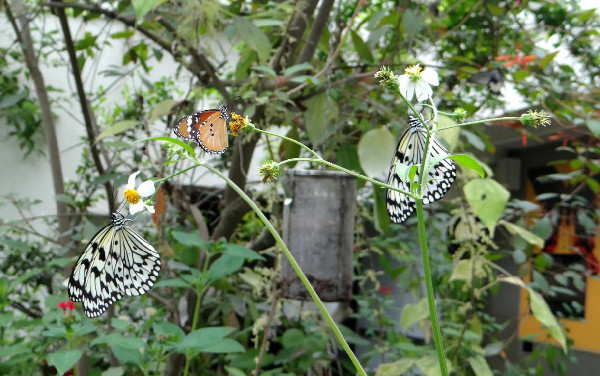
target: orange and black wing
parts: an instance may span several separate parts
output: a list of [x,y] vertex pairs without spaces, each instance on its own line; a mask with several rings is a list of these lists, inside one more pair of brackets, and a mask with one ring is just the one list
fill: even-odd
[[204,111],[200,112],[195,112],[177,121],[173,128],[175,134],[180,138],[185,141],[192,141],[196,142],[196,136],[198,132],[201,125],[208,119],[212,117],[216,114],[217,118],[220,114],[220,111],[216,109],[212,109]]
[[227,112],[222,110],[216,113],[211,114],[207,119],[200,124],[198,131],[195,135],[196,141],[204,151],[213,154],[220,154],[226,151],[228,144],[228,136],[227,129],[229,122],[229,116]]

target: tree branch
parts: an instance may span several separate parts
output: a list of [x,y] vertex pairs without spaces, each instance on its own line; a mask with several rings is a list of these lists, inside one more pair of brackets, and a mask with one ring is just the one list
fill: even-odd
[[313,14],[319,0],[301,0],[297,2],[297,7],[293,14],[286,33],[277,52],[274,56],[272,60],[271,66],[276,72],[280,72],[284,66],[289,66],[290,60],[292,55],[296,49]]
[[[96,135],[94,130],[95,118],[88,100],[85,91],[81,77],[81,72],[77,58],[66,14],[63,8],[56,8],[56,14],[59,19],[65,42],[65,47],[68,54],[72,72],[84,120],[88,142],[93,161],[99,176],[104,176],[106,172],[101,159],[99,150],[95,141]],[[110,213],[116,212],[115,204],[113,198],[114,197],[113,188],[110,182],[106,181],[104,185],[106,192]]]
[[316,17],[312,29],[298,58],[295,64],[300,64],[312,60],[319,41],[323,33],[324,28],[328,23],[329,16],[334,4],[334,0],[323,0]]
[[87,11],[103,15],[109,18],[120,21],[121,23],[138,31],[147,37],[163,49],[173,56],[173,58],[199,79],[203,81],[202,72],[208,74],[211,79],[212,86],[214,86],[226,100],[230,100],[230,95],[221,81],[216,75],[215,70],[210,63],[195,47],[190,45],[187,40],[178,36],[175,29],[161,16],[156,17],[156,21],[173,34],[176,39],[185,46],[192,58],[192,62],[197,62],[201,70],[198,69],[195,64],[186,61],[180,52],[172,50],[171,43],[162,39],[140,24],[136,24],[135,19],[124,17],[113,11],[102,8],[96,4],[92,5],[77,3],[65,3],[54,1],[50,1],[43,4],[46,6],[57,9],[69,8]]
[[[31,74],[31,78],[34,84],[41,111],[41,121],[45,132],[48,149],[55,196],[64,194],[64,182],[56,132],[50,102],[46,88],[43,75],[38,66],[35,54],[25,7],[21,0],[15,0],[10,4],[5,4],[5,11],[21,45],[27,68]],[[67,242],[66,235],[70,227],[67,212],[67,205],[63,202],[55,200],[58,224],[59,242],[64,246]],[[15,8],[16,16],[14,16],[11,10],[11,6]]]

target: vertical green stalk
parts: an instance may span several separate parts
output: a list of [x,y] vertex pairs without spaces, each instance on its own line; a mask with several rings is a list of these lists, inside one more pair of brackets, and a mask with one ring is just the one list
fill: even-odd
[[367,375],[359,361],[349,346],[335,322],[328,312],[300,267],[289,250],[281,237],[270,222],[258,207],[246,193],[223,173],[209,165],[204,164],[196,159],[197,164],[206,168],[218,176],[237,192],[240,197],[249,205],[275,239],[277,244],[288,260],[309,293],[325,319],[329,327],[336,337],[355,367],[358,373],[363,376]]
[[419,198],[415,200],[416,202],[416,208],[418,223],[419,240],[421,248],[422,261],[427,295],[428,305],[434,340],[436,350],[442,376],[447,376],[448,372],[442,338],[438,320],[436,306],[430,267],[428,248],[426,232],[422,198]]
[[[203,292],[203,288],[199,287],[197,287],[196,292],[196,302],[194,311],[194,315],[190,332],[191,333],[195,330],[197,325],[199,313],[200,308],[202,299]],[[186,354],[186,358],[185,363],[183,376],[188,376],[189,371],[190,359],[189,355]]]

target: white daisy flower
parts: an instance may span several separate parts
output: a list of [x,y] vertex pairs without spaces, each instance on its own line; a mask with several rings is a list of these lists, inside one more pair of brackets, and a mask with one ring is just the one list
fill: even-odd
[[424,69],[418,65],[408,67],[405,70],[405,74],[399,76],[398,81],[400,93],[408,100],[412,100],[414,94],[419,102],[424,101],[431,97],[433,93],[431,86],[439,86],[439,79],[436,71],[428,68]]
[[125,188],[124,195],[125,200],[130,203],[129,211],[132,215],[145,210],[151,213],[155,213],[154,206],[148,204],[142,199],[151,196],[155,193],[154,181],[149,180],[142,182],[135,190],[135,180],[140,171],[137,171],[129,176],[128,182]]

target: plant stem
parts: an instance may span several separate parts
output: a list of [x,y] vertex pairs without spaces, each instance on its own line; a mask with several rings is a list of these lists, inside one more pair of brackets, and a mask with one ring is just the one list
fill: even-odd
[[[202,288],[198,287],[196,290],[196,302],[194,311],[194,315],[190,332],[191,334],[196,328],[196,327],[198,320],[199,312],[201,304],[201,297],[203,294]],[[190,360],[190,358],[186,353],[186,358],[185,363],[183,376],[188,376]]]
[[324,317],[328,325],[353,363],[357,371],[360,375],[367,376],[359,361],[354,354],[331,316],[328,312],[300,267],[276,230],[259,208],[245,192],[226,176],[218,170],[211,166],[196,160],[197,164],[206,168],[225,181],[232,189],[236,191],[243,200],[249,205],[266,227],[272,235],[306,288]]
[[441,375],[446,376],[448,375],[444,350],[441,333],[438,321],[436,306],[430,267],[428,250],[427,237],[425,227],[425,222],[423,210],[423,203],[421,198],[416,199],[416,208],[418,223],[419,240],[421,248],[421,252],[427,295],[428,305],[434,340],[437,355],[440,367]]
[[296,162],[303,161],[313,162],[323,164],[356,177],[363,180],[370,182],[375,185],[384,188],[396,191],[413,198],[416,198],[411,192],[407,192],[398,188],[399,187],[392,186],[377,180],[373,179],[350,170],[346,169],[328,161],[323,159],[301,158],[293,158],[277,163],[280,165]]
[[322,159],[317,153],[307,146],[300,142],[289,137],[277,134],[267,131],[256,128],[255,129],[256,133],[257,132],[276,137],[281,138],[297,145],[298,145],[306,150],[317,158],[317,159],[322,160]]

